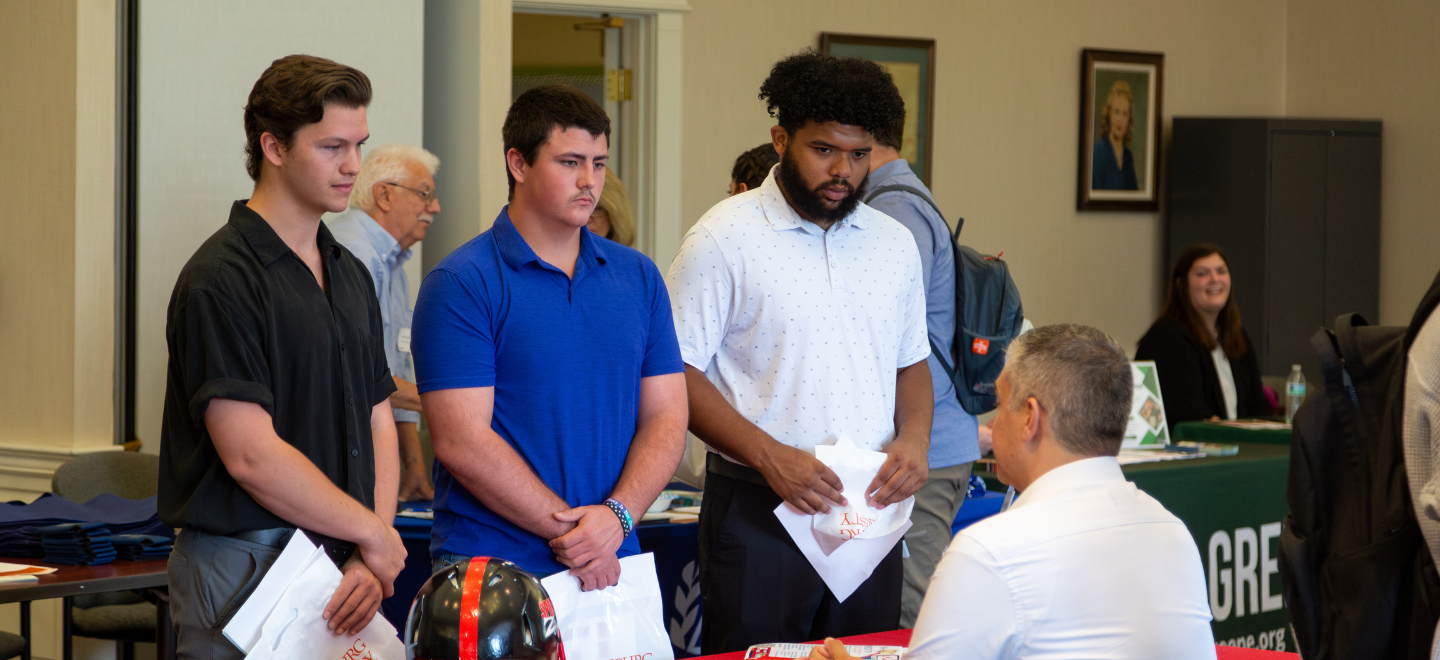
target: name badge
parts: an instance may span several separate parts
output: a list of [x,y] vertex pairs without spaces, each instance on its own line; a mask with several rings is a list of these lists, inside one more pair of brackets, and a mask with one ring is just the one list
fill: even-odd
[[397,348],[400,352],[407,353],[411,352],[411,328],[402,328],[398,330],[397,343]]

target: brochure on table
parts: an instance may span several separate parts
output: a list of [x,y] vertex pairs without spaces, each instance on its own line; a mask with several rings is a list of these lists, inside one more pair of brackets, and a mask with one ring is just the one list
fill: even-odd
[[1170,439],[1164,411],[1163,399],[1158,378],[1155,361],[1135,361],[1130,364],[1134,381],[1134,391],[1130,416],[1121,449],[1164,449],[1169,443]]
[[[742,660],[757,660],[763,658],[779,658],[783,659],[800,658],[807,658],[814,649],[821,646],[817,644],[789,643],[773,643],[750,646]],[[907,647],[864,645],[845,645],[846,650],[852,657],[862,660],[899,660],[908,649]]]

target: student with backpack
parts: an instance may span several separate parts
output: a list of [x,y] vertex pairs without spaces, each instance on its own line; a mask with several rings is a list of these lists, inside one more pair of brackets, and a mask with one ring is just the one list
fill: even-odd
[[939,356],[952,356],[956,310],[954,258],[948,225],[935,207],[928,189],[898,154],[903,141],[904,115],[897,117],[888,137],[877,138],[871,156],[871,194],[866,204],[903,224],[913,235],[920,253],[926,300],[926,320],[932,351],[928,359],[934,395],[934,416],[930,433],[929,472],[925,485],[918,491],[905,544],[909,554],[904,561],[904,581],[900,624],[903,629],[913,627],[933,572],[951,537],[951,524],[963,503],[974,461],[979,458],[977,418],[962,408],[946,368],[941,367]]
[[871,155],[870,191],[865,203],[909,228],[919,249],[926,296],[926,319],[931,352],[928,361],[934,393],[934,419],[930,435],[929,478],[917,494],[910,531],[906,533],[901,627],[913,627],[933,572],[951,538],[951,525],[964,501],[974,463],[988,444],[990,428],[978,426],[976,416],[995,408],[995,382],[1004,363],[1006,345],[1023,332],[1024,320],[1019,294],[1004,262],[958,245],[960,219],[953,235],[928,189],[898,154],[903,141],[904,115],[897,117],[888,137],[877,136]]
[[1320,358],[1321,372],[1294,419],[1287,496],[1290,509],[1280,537],[1279,563],[1286,604],[1299,651],[1307,660],[1352,659],[1432,658],[1436,626],[1440,618],[1440,581],[1433,552],[1440,530],[1435,509],[1434,461],[1437,434],[1433,430],[1438,335],[1431,318],[1440,300],[1440,280],[1436,278],[1408,327],[1373,327],[1356,314],[1340,315],[1330,329],[1320,328],[1310,340]]

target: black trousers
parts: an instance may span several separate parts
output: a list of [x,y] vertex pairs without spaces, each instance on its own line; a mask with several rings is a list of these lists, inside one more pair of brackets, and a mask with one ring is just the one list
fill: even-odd
[[759,643],[796,642],[898,629],[903,581],[902,545],[898,543],[862,585],[842,603],[836,599],[772,512],[783,502],[756,471],[732,464],[716,466],[721,457],[710,455],[711,469],[707,474],[698,531],[698,553],[704,616],[700,638],[703,655],[740,651]]

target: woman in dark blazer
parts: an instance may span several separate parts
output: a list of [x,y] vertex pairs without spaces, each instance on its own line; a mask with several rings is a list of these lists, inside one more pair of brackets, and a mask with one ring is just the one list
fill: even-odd
[[1168,424],[1172,431],[1175,424],[1185,421],[1255,417],[1273,414],[1273,409],[1264,392],[1253,344],[1242,326],[1238,308],[1231,294],[1231,284],[1227,261],[1217,245],[1200,244],[1190,246],[1180,254],[1170,276],[1165,305],[1159,318],[1139,342],[1135,360],[1155,360]]

